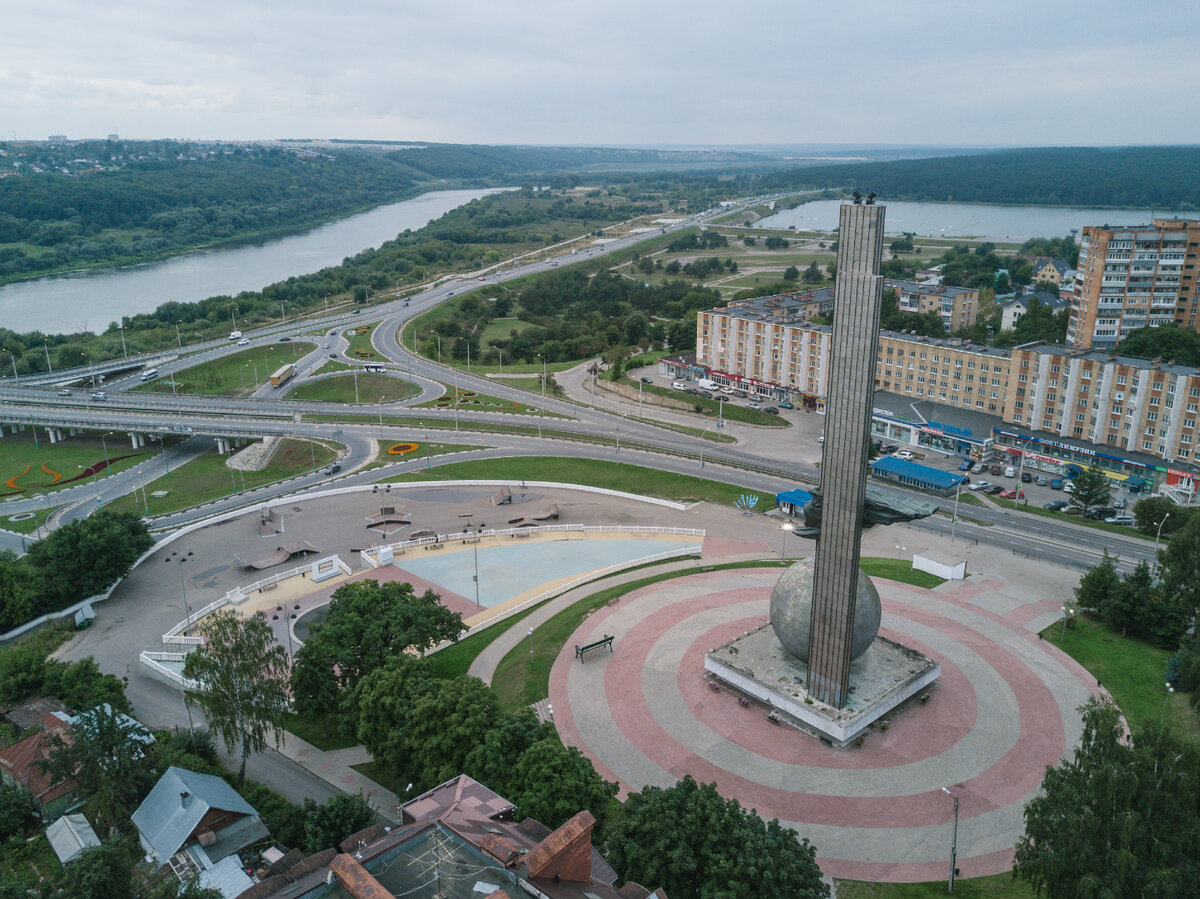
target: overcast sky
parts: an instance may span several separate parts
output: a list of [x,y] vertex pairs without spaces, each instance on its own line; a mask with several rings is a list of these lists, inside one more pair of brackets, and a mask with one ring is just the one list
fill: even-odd
[[115,129],[123,138],[356,138],[484,143],[717,145],[761,143],[849,143],[989,145],[1200,143],[1200,14],[1191,0],[1002,0],[985,4],[971,0],[761,0],[757,2],[653,0],[488,0],[275,0],[205,0],[16,1],[6,4],[0,36],[0,138],[101,137]]

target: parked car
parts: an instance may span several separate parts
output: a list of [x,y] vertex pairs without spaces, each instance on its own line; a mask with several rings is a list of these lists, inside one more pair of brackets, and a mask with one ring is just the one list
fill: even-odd
[[1055,478],[1050,481],[1049,485],[1052,490],[1063,490],[1063,480],[1059,478]]
[[1070,504],[1066,501],[1060,500],[1044,503],[1043,508],[1052,511],[1059,511],[1064,509]]
[[1012,478],[1016,476],[1016,472],[1014,466],[1007,466],[1004,471],[1004,476],[1008,478]]
[[983,491],[993,486],[990,481],[983,480],[972,483],[969,487],[970,490],[975,491]]
[[792,409],[795,407],[790,402],[784,401],[780,401],[778,404],[780,408],[787,409]]
[[1002,470],[1001,466],[997,464],[993,464],[990,468],[990,473],[994,476],[999,476],[1002,474]]
[[979,474],[983,473],[987,470],[988,466],[983,463],[977,463],[971,470],[971,474]]
[[1066,493],[1070,493],[1074,492],[1074,484],[1071,480],[1067,480],[1063,482],[1062,488]]
[[1084,518],[1095,520],[1107,519],[1112,516],[1116,515],[1118,510],[1112,507],[1095,507],[1084,512]]
[[972,467],[972,462],[969,460],[963,460],[958,467],[958,470],[962,472],[967,472],[971,471]]
[[993,485],[985,491],[987,495],[991,495],[996,496],[1006,491],[1003,485]]
[[1049,484],[1049,480],[1043,476],[1037,476],[1035,482],[1037,486],[1046,486]]
[[644,376],[640,378],[641,383],[646,384],[652,384],[654,383],[652,379]]
[[762,408],[759,403],[752,401],[746,402],[746,408],[754,410],[758,410]]
[[1022,500],[1026,497],[1023,490],[1014,487],[1004,490],[1000,495],[1001,499]]
[[898,448],[896,445],[888,444],[881,444],[879,447],[879,452],[886,455],[891,454],[896,452]]
[[68,388],[64,388],[58,391],[58,396],[72,396],[72,391]]
[[1130,527],[1134,526],[1135,520],[1133,516],[1126,514],[1119,514],[1104,519],[1106,523],[1120,525]]
[[1112,501],[1113,507],[1117,510],[1125,510],[1127,502],[1124,498],[1117,498]]
[[894,453],[894,458],[902,460],[911,461],[914,459],[913,453],[907,450],[901,450]]
[[1022,472],[1020,477],[1021,483],[1031,483],[1034,477],[1028,472]]
[[776,415],[780,414],[778,408],[774,406],[767,406],[762,409],[763,412],[769,414]]

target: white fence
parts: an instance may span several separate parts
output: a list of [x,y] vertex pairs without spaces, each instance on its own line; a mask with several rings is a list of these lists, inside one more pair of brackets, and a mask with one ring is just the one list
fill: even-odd
[[187,654],[174,652],[156,652],[144,651],[139,654],[139,660],[148,675],[162,682],[179,689],[198,689],[198,683],[179,674],[162,664],[162,662],[169,661],[182,663]]

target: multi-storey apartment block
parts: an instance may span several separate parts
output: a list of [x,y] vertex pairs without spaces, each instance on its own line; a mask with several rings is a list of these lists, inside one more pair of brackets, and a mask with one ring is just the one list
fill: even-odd
[[974,325],[979,313],[979,291],[975,289],[924,284],[914,282],[886,280],[884,290],[895,290],[898,295],[900,311],[920,313],[933,312],[938,314],[946,331],[951,332]]
[[1197,315],[1200,304],[1200,283],[1196,267],[1200,253],[1200,221],[1155,219],[1150,225],[1126,227],[1084,227],[1075,274],[1067,343],[1077,348],[1112,348],[1133,329],[1173,324],[1197,331]]
[[875,388],[997,415],[1003,410],[1007,392],[1010,351],[993,349],[954,338],[935,339],[900,332],[880,331],[875,382]]

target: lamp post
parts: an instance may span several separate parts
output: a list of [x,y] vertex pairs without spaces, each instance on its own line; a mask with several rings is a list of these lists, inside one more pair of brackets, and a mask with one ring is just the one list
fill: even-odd
[[638,418],[643,419],[642,405],[643,401],[643,394],[644,382],[639,379],[638,406]]
[[954,812],[952,836],[951,855],[948,889],[949,894],[953,892],[954,881],[956,873],[957,836],[959,809],[959,797],[951,793],[947,788],[943,787],[942,791],[953,798],[954,802]]
[[499,378],[503,378],[503,353],[502,348],[492,344],[492,348],[496,350],[499,355]]
[[[961,487],[964,479],[960,478],[956,486],[955,500],[952,521],[951,542],[953,543],[955,539],[957,520],[958,522],[958,510]],[[1018,485],[1018,490],[1020,489]]]
[[260,383],[257,373],[257,367],[255,362],[253,359],[249,359],[250,363],[252,367],[254,375],[254,388],[256,391]]
[[475,600],[477,607],[481,608],[479,588],[478,549],[478,543],[480,539],[480,534],[484,526],[481,522],[480,524],[468,523],[468,529],[474,529],[473,555],[474,557],[474,570]]
[[899,579],[902,553],[906,551],[906,547],[897,544],[895,548],[897,552],[897,567],[896,571],[897,577]]
[[1167,512],[1157,526],[1152,568],[1152,577],[1156,576],[1158,559],[1158,550],[1162,527],[1170,516],[1170,512]]
[[359,404],[358,374],[358,369],[359,368],[355,367],[352,372],[353,374],[355,390],[355,405]]
[[6,349],[5,351],[9,354],[13,369],[14,375],[14,379],[16,386],[20,386],[19,378],[15,361],[15,355],[11,351]]
[[127,355],[126,344],[124,334],[124,325],[122,320],[119,326],[121,337],[122,346],[123,358],[127,359]]
[[1165,717],[1171,695],[1174,693],[1174,686],[1169,682],[1165,684],[1166,690],[1162,715],[1160,719],[1160,725],[1165,723]]
[[541,429],[541,425],[544,414],[545,396],[547,375],[546,370],[546,360],[539,352],[536,357],[541,359],[543,363],[543,370],[541,388],[541,407],[539,410],[539,440],[542,436]]
[[419,423],[424,430],[427,453],[427,472],[431,467],[431,450],[429,442],[429,437],[428,428],[423,423]]
[[46,358],[47,365],[49,373],[53,374],[53,368],[51,363],[50,356],[48,349],[48,342],[44,340],[44,347]]
[[534,655],[533,634],[534,632],[532,627],[528,629],[528,633],[530,644],[530,650],[529,648],[531,671],[532,673],[534,662]]
[[385,437],[384,436],[382,416],[382,406],[384,399],[384,395],[380,395],[377,410],[379,415],[380,435],[380,442],[384,441]]
[[784,522],[781,526],[781,530],[783,533],[781,543],[781,562],[786,560],[786,535],[794,529],[794,524],[791,522]]
[[[187,598],[185,582],[182,565],[194,554],[189,550],[184,556],[177,551],[172,551],[164,561],[169,564],[173,561],[177,563],[181,585],[181,594],[185,610],[185,635],[190,636],[191,613]],[[189,731],[193,744],[193,750],[195,750],[195,739],[194,726],[190,707],[190,703],[185,689],[184,699],[189,721]]]
[[1074,618],[1078,611],[1076,607],[1070,603],[1064,603],[1063,608],[1063,622],[1062,633],[1060,639],[1060,643],[1065,641],[1065,632],[1069,621]]

